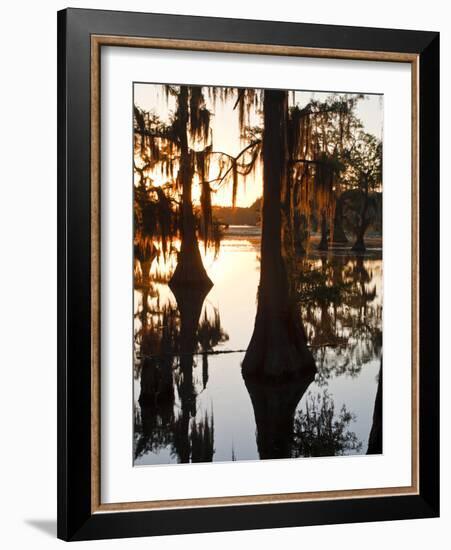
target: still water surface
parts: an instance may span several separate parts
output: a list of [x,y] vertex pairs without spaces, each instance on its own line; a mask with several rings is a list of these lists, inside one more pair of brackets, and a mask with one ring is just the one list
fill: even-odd
[[[214,285],[203,302],[199,321],[189,337],[194,354],[177,354],[180,338],[187,338],[190,322],[185,320],[184,336],[181,332],[183,320],[175,297],[166,282],[171,266],[154,262],[150,289],[135,288],[134,449],[134,465],[216,461],[249,460],[286,455],[262,456],[257,444],[257,427],[253,404],[241,374],[241,363],[253,332],[260,265],[259,261],[260,237],[255,227],[230,227],[216,258],[210,254],[204,255],[204,264]],[[308,384],[295,409],[294,418],[288,420],[290,442],[285,451],[290,457],[362,454],[367,453],[382,353],[382,263],[380,243],[370,241],[366,255],[357,257],[346,248],[336,248],[326,253],[311,249],[303,261],[303,270],[308,274],[300,282],[299,309],[318,370],[315,379]],[[339,297],[331,290],[339,288]],[[273,415],[282,414],[275,408]]]

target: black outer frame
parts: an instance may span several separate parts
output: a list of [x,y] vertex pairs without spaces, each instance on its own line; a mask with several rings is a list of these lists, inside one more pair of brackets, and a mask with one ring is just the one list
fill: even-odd
[[[77,9],[58,11],[58,537],[65,540],[80,540],[280,527],[434,517],[439,516],[439,33],[429,32],[337,26]],[[103,513],[91,514],[91,307],[90,148],[90,38],[92,34],[231,42],[418,54],[420,62],[419,99],[419,193],[420,269],[419,288],[420,358],[419,465],[420,495],[301,502],[223,506],[215,507]]]

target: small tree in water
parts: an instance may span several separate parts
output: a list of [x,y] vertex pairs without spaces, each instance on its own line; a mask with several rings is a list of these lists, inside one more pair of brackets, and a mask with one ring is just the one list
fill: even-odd
[[381,187],[382,177],[382,142],[370,134],[360,131],[353,146],[348,150],[347,161],[348,168],[345,175],[345,184],[352,192],[346,192],[343,202],[343,213],[348,223],[352,228],[356,238],[352,250],[363,253],[366,249],[364,240],[365,234],[376,215],[377,203],[374,193]]

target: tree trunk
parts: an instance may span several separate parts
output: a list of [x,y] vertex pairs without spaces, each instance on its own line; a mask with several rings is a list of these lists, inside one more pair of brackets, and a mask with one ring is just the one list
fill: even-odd
[[366,250],[364,239],[365,230],[361,227],[358,230],[356,241],[352,247],[352,251],[359,252],[365,252]]
[[351,249],[356,252],[365,252],[366,249],[364,241],[364,236],[369,224],[367,220],[367,215],[369,202],[368,197],[369,194],[368,183],[365,177],[364,183],[363,198],[363,202],[361,214],[360,219],[360,224],[357,231],[356,241]]
[[329,250],[328,249],[327,224],[327,218],[325,210],[322,210],[321,215],[321,238],[320,242],[318,246],[318,250],[325,251]]
[[294,251],[297,256],[303,256],[306,252],[304,245],[304,241],[306,240],[306,229],[305,218],[301,211],[301,193],[302,179],[296,178],[292,182],[292,191],[291,195],[292,199],[293,217],[293,231]]
[[299,214],[295,213],[294,222],[294,246],[296,255],[299,256],[305,255],[306,251],[303,245],[305,232],[304,231],[304,227],[302,223],[302,218]]
[[367,454],[382,454],[382,425],[383,421],[382,392],[382,359],[381,361],[377,390],[374,407],[372,427],[369,436]]
[[188,86],[181,86],[178,101],[178,114],[180,126],[180,144],[181,154],[179,171],[177,176],[178,184],[182,189],[181,220],[181,247],[176,268],[170,282],[170,287],[181,286],[193,286],[210,288],[214,285],[207,274],[201,257],[196,232],[196,223],[192,201],[192,187],[193,169],[189,151],[188,136]]
[[282,235],[282,256],[287,266],[292,262],[294,262],[295,256],[294,222],[294,191],[292,182],[287,173],[287,177],[281,181],[281,213]]
[[208,355],[206,351],[204,351],[202,358],[202,377],[203,389],[206,389],[209,377],[209,370]]
[[306,370],[314,369],[314,360],[307,347],[305,334],[299,316],[295,310],[294,301],[290,295],[287,268],[282,251],[282,191],[286,191],[288,158],[287,141],[288,96],[286,91],[265,90],[264,94],[263,187],[261,258],[261,269],[256,319],[253,334],[242,364],[242,373],[244,378],[272,378],[283,379],[298,376]]
[[343,206],[341,196],[339,196],[336,201],[334,220],[333,234],[333,238],[332,242],[338,244],[344,244],[348,243],[348,239],[344,231],[343,226]]

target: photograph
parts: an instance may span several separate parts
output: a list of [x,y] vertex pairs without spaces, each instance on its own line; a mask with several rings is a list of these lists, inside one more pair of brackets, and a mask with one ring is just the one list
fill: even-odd
[[383,167],[382,163],[384,95],[349,91],[267,89],[147,82],[133,82],[133,158],[128,185],[133,196],[133,356],[128,367],[133,378],[133,441],[129,444],[134,466],[328,457],[383,453],[382,413],[383,409]]
[[57,333],[57,537],[63,540],[90,540],[256,530],[324,526],[437,518],[440,513],[440,452],[439,267],[440,35],[432,19],[398,10],[398,22],[376,10],[369,19],[331,4],[312,22],[291,4],[270,19],[243,4],[228,13],[172,13],[68,8],[57,12],[58,267]]

